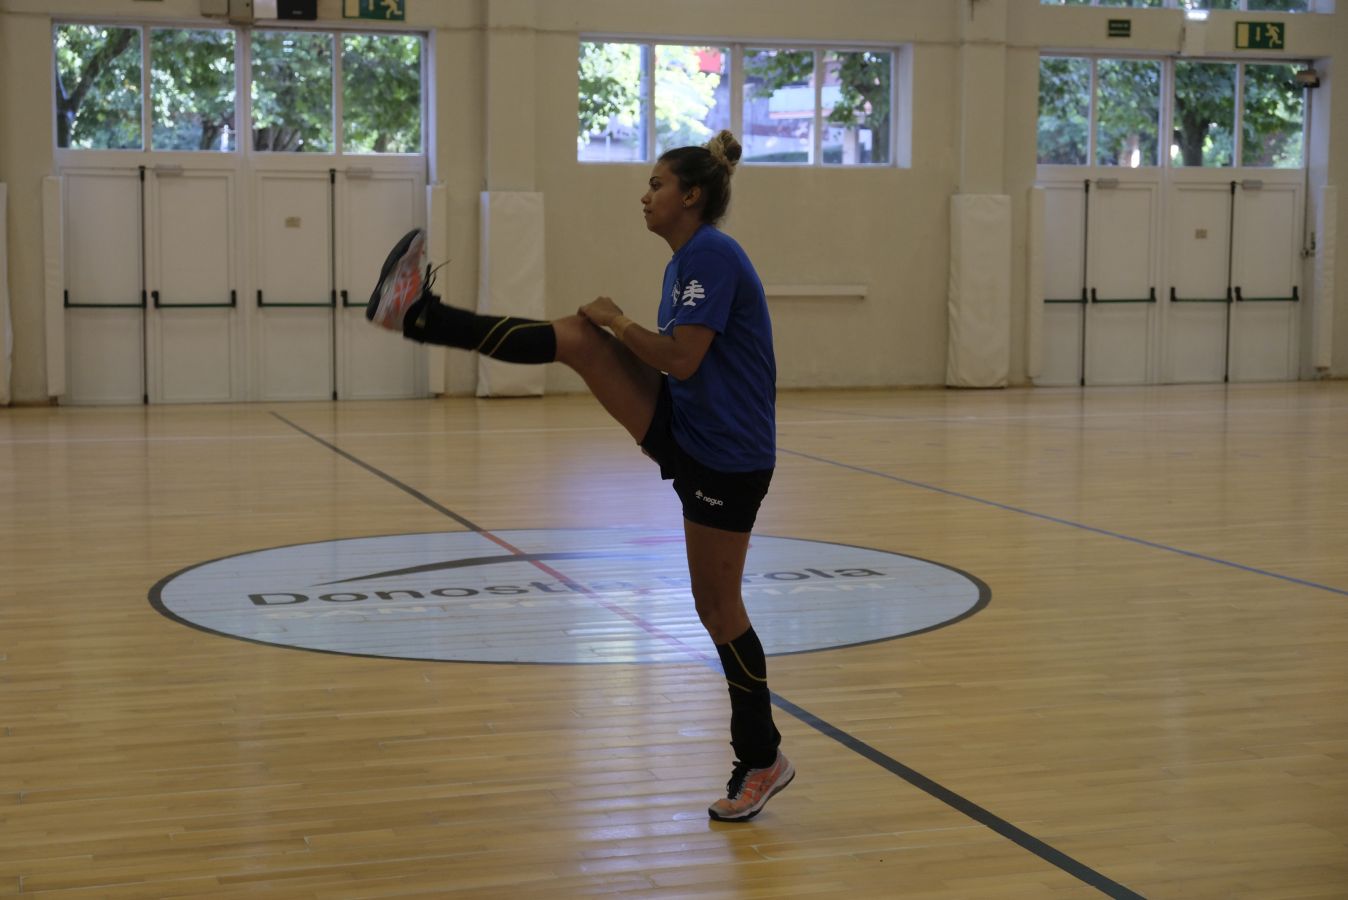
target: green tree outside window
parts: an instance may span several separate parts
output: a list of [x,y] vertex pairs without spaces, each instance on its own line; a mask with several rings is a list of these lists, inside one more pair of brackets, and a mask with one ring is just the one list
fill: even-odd
[[141,30],[93,25],[63,25],[57,28],[54,41],[56,62],[55,82],[57,147],[91,149],[141,149]]

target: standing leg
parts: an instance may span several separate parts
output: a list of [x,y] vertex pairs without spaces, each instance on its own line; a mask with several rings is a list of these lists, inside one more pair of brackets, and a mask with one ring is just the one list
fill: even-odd
[[790,761],[779,752],[780,736],[773,722],[764,651],[743,604],[741,585],[750,534],[708,527],[685,519],[685,532],[692,589],[699,617],[716,645],[727,682],[731,703],[731,742],[738,760],[727,787],[727,796],[710,805],[709,816],[724,821],[746,821],[757,814],[769,798],[789,784],[795,773]]

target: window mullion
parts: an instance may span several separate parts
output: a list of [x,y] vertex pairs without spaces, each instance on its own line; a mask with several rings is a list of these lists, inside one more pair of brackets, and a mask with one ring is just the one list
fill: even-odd
[[151,99],[152,79],[150,67],[151,61],[151,27],[147,25],[141,25],[141,48],[142,58],[141,62],[142,108],[141,118],[142,144],[142,152],[148,152],[153,149],[152,132],[153,127]]
[[1092,167],[1097,164],[1098,98],[1098,58],[1090,57],[1090,64],[1088,119],[1087,165]]
[[730,128],[739,138],[742,143],[745,139],[743,120],[743,84],[744,72],[743,57],[745,45],[741,44],[730,44],[729,51],[731,56],[729,76],[730,82],[729,94],[730,98]]
[[330,36],[333,43],[332,94],[334,155],[341,156],[345,151],[344,142],[343,65],[343,33],[335,32]]
[[645,160],[653,163],[658,158],[656,134],[655,97],[656,62],[654,44],[642,44],[643,66],[646,74],[642,100],[645,137]]
[[1243,125],[1244,111],[1245,63],[1241,62],[1236,64],[1235,90],[1232,143],[1232,168],[1240,168],[1243,164]]
[[236,27],[236,101],[235,105],[236,127],[236,145],[242,159],[251,166],[254,150],[253,146],[251,94],[252,80],[252,62],[251,31],[242,27]]
[[812,78],[814,89],[814,99],[812,147],[812,165],[819,166],[823,165],[822,150],[823,133],[822,98],[822,62],[825,54],[817,46],[813,51],[813,61]]

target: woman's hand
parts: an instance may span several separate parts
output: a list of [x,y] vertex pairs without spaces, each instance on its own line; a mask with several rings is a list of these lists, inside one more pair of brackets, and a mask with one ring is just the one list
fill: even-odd
[[578,312],[597,326],[607,327],[617,318],[623,315],[622,310],[615,304],[611,298],[604,296],[600,296],[590,303],[581,307]]

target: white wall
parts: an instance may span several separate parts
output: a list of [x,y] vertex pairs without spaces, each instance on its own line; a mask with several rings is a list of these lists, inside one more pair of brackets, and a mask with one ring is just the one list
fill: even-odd
[[[580,33],[762,40],[890,43],[903,46],[910,79],[911,167],[876,170],[741,168],[726,228],[748,249],[766,283],[777,284],[866,284],[865,300],[784,298],[772,301],[782,387],[933,385],[944,383],[951,194],[961,191],[1007,193],[1013,201],[1011,382],[1024,382],[1026,205],[1035,174],[1038,48],[1176,53],[1185,22],[1178,11],[1041,7],[1036,0],[449,0],[411,0],[407,27],[430,33],[435,82],[430,177],[448,188],[450,265],[438,277],[451,300],[472,306],[477,292],[478,192],[489,188],[537,190],[545,193],[548,313],[560,317],[599,294],[611,295],[638,320],[652,321],[668,247],[643,229],[639,207],[648,165],[583,165],[575,162],[576,46]],[[197,0],[0,0],[0,180],[10,185],[9,260],[15,339],[13,392],[16,403],[46,400],[41,263],[41,179],[53,172],[50,28],[52,16],[200,22]],[[1327,86],[1314,96],[1329,153],[1312,171],[1312,182],[1339,184],[1348,165],[1348,91],[1336,104]],[[1288,17],[1292,59],[1313,58],[1326,75],[1342,46],[1344,14]],[[1332,374],[1348,377],[1348,278],[1336,285]],[[452,393],[472,392],[477,370],[469,354],[449,353],[445,384]],[[548,371],[548,390],[580,390],[580,381],[559,366]],[[1106,18],[1131,17],[1134,36],[1121,42],[1106,37]],[[343,26],[339,0],[319,0],[320,24]],[[501,66],[499,53],[529,53],[531,66]],[[1238,14],[1214,14],[1209,28],[1226,29]]]

